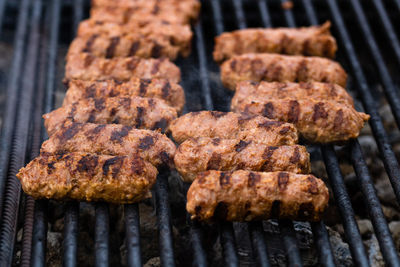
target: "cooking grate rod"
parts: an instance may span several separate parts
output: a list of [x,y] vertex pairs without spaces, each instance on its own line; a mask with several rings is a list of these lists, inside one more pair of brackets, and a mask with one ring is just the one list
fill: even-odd
[[221,245],[222,245],[225,258],[225,263],[227,266],[234,267],[238,267],[239,265],[239,259],[238,259],[236,247],[234,237],[234,233],[232,223],[228,222],[220,222],[220,233],[219,233],[221,241]]
[[331,145],[326,145],[321,148],[322,153],[330,182],[334,194],[335,201],[339,209],[347,242],[348,242],[353,259],[358,266],[369,266],[369,263],[365,249],[363,245],[360,233],[354,214],[355,214],[351,204],[350,198],[346,190],[343,178],[335,152]]
[[159,249],[161,264],[163,266],[175,266],[173,243],[172,227],[171,220],[171,213],[169,204],[168,193],[168,176],[169,174],[166,170],[158,175],[155,187],[156,209],[158,223],[159,239]]
[[[44,97],[38,96],[44,107],[38,108],[37,112],[39,113],[38,121],[34,121],[35,127],[40,128],[39,134],[42,142],[47,134],[42,124],[42,120],[41,116],[43,112],[47,112],[51,110],[53,103],[54,81],[49,80],[55,75],[51,75],[55,70],[56,53],[58,44],[58,28],[59,22],[60,4],[59,0],[55,0],[50,4],[50,8],[46,9],[45,23],[43,33],[43,39],[41,55],[40,72],[38,88],[45,88]],[[46,261],[47,229],[47,220],[48,200],[40,200],[35,202],[34,222],[33,227],[32,248],[31,261],[33,266],[44,266]],[[36,148],[32,148],[38,150],[40,147],[40,143]]]
[[109,207],[107,203],[96,203],[95,206],[95,266],[102,266],[106,267],[109,266]]
[[399,39],[398,39],[393,27],[392,23],[390,22],[390,18],[386,10],[382,1],[377,0],[373,0],[374,5],[379,14],[379,16],[385,29],[386,33],[394,51],[396,55],[398,63],[400,63],[400,46]]
[[370,218],[374,228],[376,236],[378,240],[383,257],[390,266],[400,266],[400,261],[387,223],[385,218],[371,178],[358,141],[354,140],[352,143],[351,156],[353,165],[356,172],[365,201],[369,212]]
[[250,222],[249,225],[249,229],[250,235],[252,242],[252,248],[255,253],[256,256],[258,261],[257,261],[260,267],[269,267],[271,266],[269,262],[268,255],[267,247],[265,242],[264,233],[263,229],[262,222]]
[[142,266],[141,254],[140,239],[140,224],[139,209],[138,204],[134,204],[124,205],[125,227],[126,237],[127,259],[127,266]]

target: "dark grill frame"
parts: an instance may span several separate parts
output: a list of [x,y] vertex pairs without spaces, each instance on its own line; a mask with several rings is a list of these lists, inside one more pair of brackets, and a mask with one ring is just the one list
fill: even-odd
[[[21,190],[15,174],[22,165],[38,154],[41,142],[47,137],[42,125],[41,114],[49,112],[54,106],[56,67],[62,0],[48,1],[45,17],[44,29],[40,28],[42,15],[41,11],[47,0],[20,0],[19,13],[14,45],[14,55],[7,87],[7,101],[0,145],[0,266],[8,266],[12,264],[19,211]],[[351,67],[350,73],[355,79],[357,90],[367,113],[371,115],[370,125],[396,196],[400,203],[400,167],[392,149],[365,75],[348,32],[336,0],[326,0],[334,26],[339,32],[338,41],[344,43],[344,51]],[[359,142],[355,140],[350,142],[352,163],[385,261],[389,266],[400,266],[400,261],[369,172]],[[369,262],[362,241],[348,193],[345,186],[333,145],[325,145],[320,147],[336,203],[340,212],[346,237],[354,261],[357,265],[368,266]],[[36,201],[26,196],[24,206],[24,217],[21,266],[44,266],[46,258],[46,243],[48,202],[44,200]],[[398,127],[400,127],[400,98],[359,0],[351,0],[351,5],[376,66]],[[168,172],[163,172],[159,175],[155,188],[156,209],[159,228],[159,245],[161,264],[165,266],[175,266],[171,217],[168,195]],[[124,205],[127,254],[128,266],[141,266],[140,223],[138,204]],[[79,215],[79,203],[71,202],[66,205],[64,221],[64,266],[76,266],[77,258]],[[205,44],[203,23],[201,18],[194,28],[197,61],[204,109],[214,109]],[[109,266],[109,212],[107,203],[96,203],[95,242],[95,266]],[[326,228],[323,222],[311,224],[321,266],[336,266]],[[290,266],[302,266],[292,221],[280,220],[279,226]],[[239,266],[239,262],[232,223],[219,223],[220,239],[227,266]],[[266,243],[261,222],[253,222],[248,224],[254,254],[260,266],[270,266]],[[204,235],[201,225],[188,219],[193,256],[193,266],[207,266],[207,256],[202,244]],[[400,44],[382,1],[372,0],[396,55],[396,60],[400,65]],[[224,19],[219,0],[208,0],[211,6],[216,36],[224,31]],[[237,28],[247,28],[246,16],[241,0],[232,0]],[[273,27],[267,0],[253,0],[254,5],[258,5],[263,26]],[[298,0],[295,4],[301,4],[311,25],[319,23],[312,0]],[[78,24],[83,18],[85,0],[71,0],[73,5],[73,30]],[[296,27],[296,20],[292,10],[288,9],[283,12],[288,27]],[[6,0],[0,0],[0,35],[3,22]],[[400,12],[400,0],[394,1]],[[30,46],[25,47],[26,40]]]

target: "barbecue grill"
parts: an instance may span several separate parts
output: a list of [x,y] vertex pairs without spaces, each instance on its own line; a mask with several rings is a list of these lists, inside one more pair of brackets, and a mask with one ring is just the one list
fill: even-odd
[[[299,0],[293,2],[265,0],[204,0],[200,20],[194,26],[193,54],[187,59],[180,59],[177,63],[181,68],[187,104],[184,112],[206,109],[228,111],[232,94],[220,84],[218,68],[211,56],[214,36],[223,32],[245,27],[293,27],[319,24],[328,19],[332,21],[334,36],[338,39],[339,49],[337,59],[350,75],[349,88],[355,93],[364,109],[371,117],[369,123],[381,156],[386,171],[398,202],[400,202],[400,165],[391,146],[392,142],[378,111],[378,100],[384,95],[389,103],[396,123],[400,127],[399,79],[395,75],[400,63],[399,29],[393,26],[399,24],[400,0],[386,1],[373,0],[365,1],[357,0],[345,1],[327,0],[323,1]],[[46,262],[46,243],[48,227],[48,217],[55,204],[45,200],[36,201],[23,193],[15,176],[20,167],[38,154],[41,142],[46,138],[41,115],[50,111],[57,105],[56,93],[63,92],[61,82],[64,51],[73,37],[79,21],[87,16],[89,4],[86,0],[28,0],[12,1],[0,0],[0,37],[5,43],[14,36],[12,48],[13,54],[9,68],[1,70],[8,73],[6,83],[0,80],[5,89],[3,101],[2,128],[0,146],[0,266],[10,266],[18,263],[23,266],[43,266]],[[169,172],[161,172],[154,189],[153,196],[158,226],[160,262],[162,266],[184,265],[190,263],[196,266],[211,265],[204,239],[209,239],[210,227],[217,230],[211,233],[218,233],[222,255],[227,266],[240,266],[239,246],[248,245],[252,256],[251,265],[272,266],[269,240],[265,237],[262,221],[245,224],[220,223],[209,227],[186,219],[191,255],[187,256],[186,262],[176,260],[178,252],[174,247],[173,223],[169,196],[178,193],[169,189]],[[335,203],[340,213],[345,236],[355,265],[366,266],[370,264],[356,220],[350,197],[345,185],[335,147],[331,145],[311,147],[312,153],[323,157]],[[375,190],[373,181],[358,141],[354,140],[347,144],[350,150],[349,157],[356,174],[356,180],[364,198],[365,209],[368,213],[384,260],[388,266],[400,266],[399,256]],[[110,257],[118,244],[110,243],[110,206],[104,203],[96,203],[95,208],[94,244],[93,251],[95,266],[107,266],[111,264]],[[63,262],[64,266],[76,266],[78,261],[78,242],[80,203],[70,202],[64,205]],[[142,249],[140,245],[140,214],[138,204],[124,206],[126,261],[127,266],[142,266]],[[286,252],[286,264],[292,266],[301,266],[302,262],[294,226],[297,222],[282,220],[278,222],[282,242]],[[335,260],[325,222],[310,223],[320,265],[331,266],[338,264]],[[249,236],[249,244],[237,244],[237,233]],[[17,239],[17,233],[22,231],[21,241]],[[187,190],[186,184],[182,190]]]

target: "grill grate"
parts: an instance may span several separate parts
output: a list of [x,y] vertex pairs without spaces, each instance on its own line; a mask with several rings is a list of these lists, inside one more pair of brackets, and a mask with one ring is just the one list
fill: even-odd
[[[45,200],[37,201],[25,196],[20,200],[20,186],[14,175],[24,163],[38,154],[41,141],[46,138],[40,115],[53,109],[56,84],[57,59],[63,6],[72,7],[72,32],[76,31],[78,23],[84,18],[86,0],[20,0],[14,44],[14,54],[7,86],[7,96],[0,145],[0,266],[12,266],[15,249],[15,239],[18,228],[23,228],[23,232],[20,262],[22,266],[44,266],[46,261],[47,218],[50,204]],[[368,82],[337,1],[327,0],[317,6],[329,10],[338,39],[351,69],[350,75],[355,78],[355,87],[367,113],[371,115],[370,125],[386,170],[399,203],[400,201],[400,168],[379,114],[373,92]],[[194,55],[181,62],[184,87],[187,93],[187,102],[199,97],[186,111],[201,109],[226,109],[229,105],[229,94],[220,83],[216,84],[211,73],[217,69],[215,64],[210,62],[208,24],[211,18],[206,17],[194,26],[195,42]],[[391,266],[400,266],[400,261],[359,143],[357,140],[350,142],[350,156],[365,203],[385,262]],[[368,266],[369,262],[357,224],[351,202],[345,186],[334,147],[329,145],[316,148],[322,154],[337,207],[340,212],[346,238],[356,265]],[[202,3],[211,10],[213,31],[216,35],[232,28],[226,26],[231,17],[224,17],[225,5],[233,8],[235,28],[246,29],[249,16],[245,7],[250,4],[258,7],[259,26],[272,27],[276,8],[283,1],[254,0],[250,1],[232,0],[227,1],[209,0]],[[400,101],[397,88],[359,0],[352,0],[350,4],[372,58],[398,126],[400,126]],[[168,172],[160,172],[154,192],[159,236],[160,259],[163,266],[175,266],[176,253],[173,242],[172,221],[169,198]],[[99,202],[95,207],[95,242],[94,253],[96,266],[110,266],[110,223],[109,205]],[[78,259],[79,203],[72,202],[65,205],[63,247],[63,262],[65,266],[76,266]],[[128,266],[141,266],[140,227],[139,209],[137,204],[124,206],[127,258]],[[269,253],[261,222],[248,223],[248,231],[255,260],[259,266],[271,266]],[[219,223],[218,228],[226,266],[240,266],[235,241],[235,223]],[[320,263],[324,266],[336,266],[326,227],[323,222],[311,224]],[[298,267],[302,264],[293,222],[281,220],[279,226],[289,265]],[[188,219],[189,231],[194,266],[207,266],[207,253],[203,245],[206,234],[201,225]],[[295,10],[287,9],[283,11],[285,26],[293,27],[297,26],[295,12],[299,7],[304,10],[307,22],[313,26],[320,21],[315,10],[316,0],[297,0],[295,4]],[[400,45],[384,4],[378,0],[372,0],[398,63],[400,64]],[[0,0],[0,34],[2,29],[5,7],[12,1]],[[198,71],[197,84],[201,90],[198,94],[189,78]],[[394,4],[400,9],[400,0],[395,0]],[[197,66],[194,71],[192,65],[186,70],[190,63]]]

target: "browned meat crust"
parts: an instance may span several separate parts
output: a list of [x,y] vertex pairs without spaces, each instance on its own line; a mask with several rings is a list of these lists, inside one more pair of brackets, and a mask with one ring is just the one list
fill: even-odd
[[335,101],[347,105],[354,106],[353,99],[344,88],[338,85],[334,84],[315,82],[307,82],[293,83],[287,82],[283,83],[277,82],[267,82],[263,81],[259,83],[245,81],[239,83],[236,88],[235,94],[232,100],[233,105],[237,106],[241,104],[241,101],[249,97],[256,96],[257,99],[284,99],[288,98],[295,99],[304,99],[327,100]]
[[317,142],[324,143],[345,141],[352,138],[356,138],[363,127],[365,122],[369,119],[369,115],[361,112],[357,112],[353,107],[333,101],[320,101],[313,99],[301,99],[297,100],[291,99],[267,99],[253,95],[243,99],[236,98],[231,107],[233,111],[262,115],[272,119],[276,119],[281,121],[293,123],[297,128],[303,137],[312,142]]
[[70,80],[68,83],[68,90],[64,99],[63,105],[65,106],[86,98],[110,97],[123,96],[136,96],[157,98],[165,101],[169,105],[177,109],[178,112],[181,112],[185,103],[185,97],[183,88],[179,85],[171,82],[165,79],[145,79],[133,78],[128,81],[121,83],[113,80],[99,81]]
[[49,135],[51,135],[62,126],[63,123],[67,121],[82,123],[90,122],[100,124],[116,123],[143,129],[165,129],[171,121],[177,117],[177,113],[175,109],[169,106],[162,100],[154,98],[132,97],[103,97],[101,98],[95,98],[83,99],[68,106],[64,106],[44,115],[45,122],[44,123]]
[[176,142],[181,143],[190,138],[205,137],[229,139],[239,139],[247,142],[251,141],[268,145],[292,145],[297,143],[298,139],[298,134],[294,125],[268,119],[264,117],[245,114],[239,114],[231,112],[205,111],[187,113],[170,123],[168,130]]
[[224,33],[215,38],[215,46],[213,55],[216,62],[221,62],[234,56],[249,53],[272,53],[294,55],[317,56],[333,58],[337,49],[336,39],[330,34],[330,22],[327,22],[321,26],[316,26],[297,28],[282,28],[266,29],[260,28],[246,29],[229,32]]
[[54,154],[42,154],[29,163],[26,167],[22,168],[17,175],[21,182],[23,190],[29,195],[37,199],[44,198],[48,198],[60,200],[70,199],[86,201],[105,201],[115,203],[131,203],[140,201],[151,196],[150,189],[156,181],[157,169],[149,163],[136,156],[116,156],[92,154],[77,152],[78,153]]
[[323,181],[311,175],[304,175],[285,172],[255,172],[240,170],[233,172],[209,171],[199,174],[189,189],[187,196],[187,211],[191,214],[193,219],[208,221],[214,218],[230,221],[240,221],[263,220],[274,218],[314,221],[319,221],[325,208],[327,207],[329,198],[328,190]]
[[[86,20],[81,22],[78,29],[78,37],[84,37],[96,35],[104,35],[110,38],[122,37],[134,33],[150,38],[158,38],[164,41],[167,40],[170,45],[179,48],[183,56],[189,55],[191,48],[192,32],[189,25],[173,24],[165,22],[148,20],[138,21],[127,24],[122,24],[106,22],[96,22],[93,20]],[[141,46],[139,42],[138,44],[131,44],[132,51],[138,50]]]
[[120,81],[127,81],[133,77],[144,78],[142,79],[164,78],[176,83],[180,83],[180,72],[179,68],[167,59],[145,59],[137,57],[116,58],[108,59],[93,56],[87,53],[72,54],[67,58],[66,71],[65,76],[66,80],[72,79],[89,80],[105,80],[114,79]]
[[261,81],[294,82],[302,82],[315,81],[338,84],[344,88],[346,85],[347,75],[341,66],[337,62],[324,58],[314,57],[292,56],[273,54],[245,54],[240,56],[236,56],[224,62],[221,66],[221,78],[224,86],[234,91],[238,82],[245,81],[250,81],[257,82]]
[[120,124],[112,124],[74,123],[66,123],[47,140],[42,144],[41,153],[53,153],[58,154],[61,152],[81,152],[103,154],[116,156],[131,155],[137,155],[156,166],[166,165],[173,166],[173,159],[176,148],[174,143],[164,135],[155,131],[140,129],[135,129],[129,126],[125,126]]
[[216,138],[203,137],[194,139],[188,139],[179,146],[174,158],[175,166],[182,178],[186,182],[192,182],[196,177],[198,173],[208,170],[233,171],[241,169],[245,170],[271,172],[276,171],[286,171],[294,173],[301,173],[305,174],[310,172],[310,161],[309,154],[304,146],[297,145],[287,146],[269,146],[250,141],[247,142],[239,139],[224,139]]
[[90,18],[96,21],[122,23],[129,23],[133,21],[148,20],[154,20],[165,21],[171,23],[188,24],[197,19],[200,11],[200,3],[197,1],[156,1],[140,1],[140,3],[136,3],[132,6],[113,5],[113,6],[108,5],[104,6],[92,6],[90,14]]
[[73,54],[85,53],[89,53],[94,56],[99,57],[111,58],[116,57],[126,57],[137,56],[143,58],[158,58],[165,57],[174,60],[180,55],[185,57],[189,55],[190,51],[185,46],[184,48],[171,44],[170,40],[162,36],[145,36],[134,32],[121,36],[111,36],[104,34],[97,34],[78,37],[74,39],[69,48],[67,57]]

